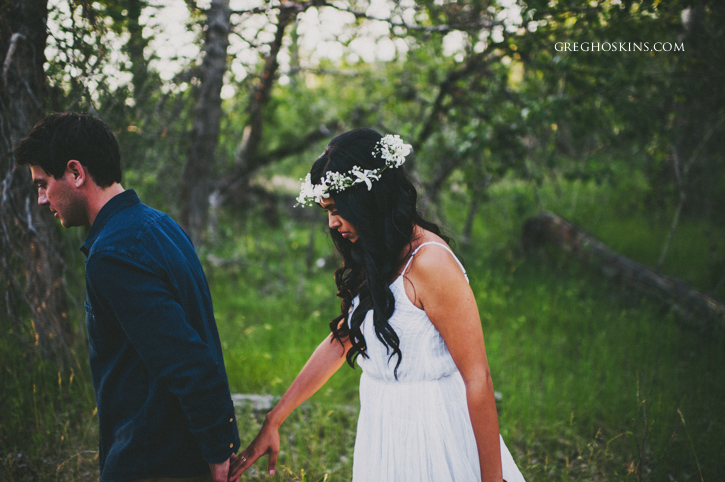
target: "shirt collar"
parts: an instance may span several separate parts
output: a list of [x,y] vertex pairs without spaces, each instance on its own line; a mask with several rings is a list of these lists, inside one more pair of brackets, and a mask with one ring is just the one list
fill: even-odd
[[103,228],[114,215],[129,206],[140,203],[140,199],[133,189],[128,189],[118,194],[112,198],[101,208],[96,217],[87,237],[80,250],[87,256]]

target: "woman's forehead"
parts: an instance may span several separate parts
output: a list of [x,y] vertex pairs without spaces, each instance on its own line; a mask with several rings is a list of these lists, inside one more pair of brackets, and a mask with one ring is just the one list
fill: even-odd
[[331,196],[327,198],[321,198],[319,203],[322,208],[326,209],[330,207],[335,205],[334,200]]

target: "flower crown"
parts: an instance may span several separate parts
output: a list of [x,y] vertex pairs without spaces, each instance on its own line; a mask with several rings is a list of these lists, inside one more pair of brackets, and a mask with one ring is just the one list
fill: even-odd
[[396,168],[401,166],[405,161],[413,146],[403,143],[399,135],[385,135],[376,145],[371,155],[375,156],[379,154],[385,161],[385,166],[374,170],[364,169],[356,165],[346,173],[329,171],[319,184],[312,184],[310,173],[302,180],[301,178],[301,186],[296,205],[309,206],[320,203],[323,198],[330,198],[330,192],[340,192],[357,184],[365,183],[369,192],[372,188],[372,182],[380,179],[382,172],[389,168]]

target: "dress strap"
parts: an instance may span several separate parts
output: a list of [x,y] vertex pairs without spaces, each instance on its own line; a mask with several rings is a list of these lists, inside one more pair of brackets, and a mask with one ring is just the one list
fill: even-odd
[[466,273],[465,269],[462,264],[458,259],[450,248],[444,244],[437,242],[433,241],[429,241],[421,244],[414,250],[405,266],[405,267],[401,274],[401,278],[404,275],[412,261],[417,252],[424,246],[432,244],[440,246],[447,250],[458,264],[462,271],[467,281],[468,281],[468,277]]

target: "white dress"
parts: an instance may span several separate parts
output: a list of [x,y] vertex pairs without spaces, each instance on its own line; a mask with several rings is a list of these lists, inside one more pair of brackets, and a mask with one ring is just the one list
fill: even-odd
[[[378,339],[374,331],[372,310],[367,313],[362,329],[367,345],[368,358],[358,356],[357,361],[363,371],[360,381],[360,394],[361,408],[358,422],[353,464],[353,482],[464,482],[481,480],[477,448],[468,411],[464,383],[443,339],[426,314],[409,300],[404,288],[404,274],[418,250],[426,244],[436,244],[450,251],[448,247],[439,243],[423,243],[415,250],[402,273],[390,286],[395,298],[395,310],[389,321],[399,338],[403,357],[395,379],[393,371],[398,358],[394,355],[389,364],[386,348]],[[524,482],[523,478],[504,442],[500,439],[503,476],[507,482]],[[354,298],[351,313],[357,306],[360,299]]]

